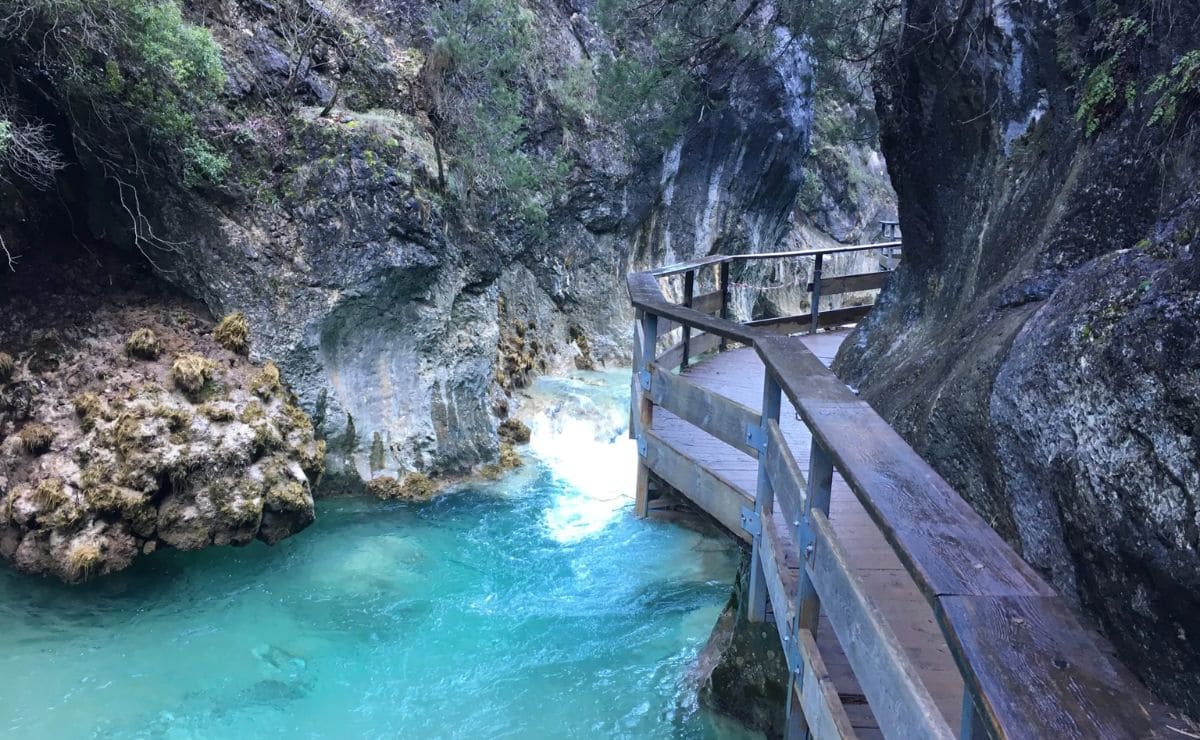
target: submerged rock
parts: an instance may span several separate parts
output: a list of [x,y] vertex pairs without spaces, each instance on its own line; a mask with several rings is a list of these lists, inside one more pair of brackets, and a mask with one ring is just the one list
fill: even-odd
[[[54,316],[38,316],[45,341],[34,343],[14,332],[3,337],[15,356],[15,372],[0,388],[0,555],[24,571],[74,582],[126,568],[137,556],[165,546],[188,550],[224,544],[243,545],[257,539],[271,544],[306,527],[315,518],[310,485],[323,471],[323,442],[316,440],[310,420],[280,383],[262,384],[259,367],[213,342],[202,314],[192,304],[147,301],[142,295],[136,303],[85,301]],[[47,306],[54,313],[80,296],[68,296]],[[12,302],[10,316],[25,318]]]

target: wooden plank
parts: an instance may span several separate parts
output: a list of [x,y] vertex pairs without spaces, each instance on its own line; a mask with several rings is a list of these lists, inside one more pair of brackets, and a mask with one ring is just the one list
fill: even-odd
[[[996,728],[998,737],[1125,738],[1188,737],[1157,725],[1151,718],[1165,716],[1167,708],[1131,688],[1139,682],[1125,667],[1103,658],[1099,636],[1082,626],[1063,600],[1056,596],[939,596],[938,608],[952,624],[972,624],[976,629],[951,634],[955,654],[960,657],[960,667],[977,699],[975,706],[982,716],[978,718],[984,725]],[[1195,731],[1183,721],[1174,726],[1191,733]]]
[[762,561],[765,582],[777,629],[782,640],[791,634],[794,609],[790,604],[783,574],[786,570],[787,551],[796,547],[793,541],[781,538],[777,523],[770,513],[761,518],[762,540],[763,544]]
[[712,314],[719,310],[721,302],[721,295],[720,290],[700,295],[693,298],[691,307],[695,310],[708,314]]
[[[891,271],[879,271],[826,278],[821,279],[820,292],[822,296],[879,289],[883,287]],[[812,292],[814,285],[810,282],[807,287],[808,292]]]
[[803,658],[802,680],[793,684],[802,711],[812,737],[821,740],[829,738],[850,740],[857,737],[840,698],[811,632],[807,630],[800,630],[798,634],[798,649]]
[[[772,334],[791,334],[811,328],[811,314],[799,315],[756,320],[744,325]],[[868,315],[874,304],[822,311],[819,315],[818,322],[819,327],[824,328],[844,325],[857,322]]]
[[[698,333],[690,336],[690,355],[694,359],[705,353],[716,349],[721,341],[720,337],[707,333]],[[680,342],[661,353],[656,361],[661,367],[671,370],[678,368],[682,362],[683,354],[683,344]]]
[[835,536],[825,515],[813,510],[810,521],[815,539],[813,556],[806,564],[806,569],[820,596],[822,605],[885,736],[899,738],[933,738],[952,740],[954,735],[883,615],[862,588]]
[[753,498],[737,488],[722,476],[707,470],[704,466],[651,431],[645,429],[644,434],[647,444],[646,462],[650,469],[688,497],[695,504],[731,532],[745,541],[750,541],[750,536],[741,526],[741,510],[743,506],[753,507]]
[[631,301],[635,307],[652,314],[720,336],[726,339],[752,345],[756,332],[736,323],[702,313],[693,309],[676,305],[665,300],[655,277],[648,273],[634,273],[627,276],[627,284]]
[[655,404],[661,406],[716,438],[754,458],[758,458],[758,450],[749,444],[746,437],[747,427],[758,427],[761,423],[760,415],[746,406],[704,389],[681,376],[674,375],[657,363],[651,366],[652,375],[650,396]]
[[792,454],[778,422],[771,420],[768,424],[768,447],[764,460],[771,485],[775,493],[776,500],[789,526],[794,527],[801,517],[807,482]]

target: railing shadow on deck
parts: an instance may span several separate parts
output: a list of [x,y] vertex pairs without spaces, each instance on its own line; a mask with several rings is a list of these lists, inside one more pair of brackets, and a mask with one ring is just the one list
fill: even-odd
[[[752,543],[749,617],[762,622],[771,607],[790,670],[788,738],[855,736],[813,637],[823,610],[885,736],[899,738],[1114,738],[1189,737],[1186,723],[1153,698],[1113,655],[1113,648],[1079,621],[1059,595],[866,403],[858,398],[797,339],[786,335],[860,319],[870,307],[820,312],[822,290],[879,288],[886,276],[823,277],[821,260],[832,253],[886,249],[891,259],[901,244],[888,242],[831,249],[712,257],[627,276],[629,294],[636,312],[631,433],[639,445],[636,513],[646,516],[650,472],[662,477],[733,532]],[[850,487],[931,607],[964,681],[962,727],[950,729],[879,609],[858,580],[828,519],[834,470]],[[766,259],[813,259],[812,312],[807,315],[740,324],[728,319],[730,265]],[[715,471],[665,442],[655,432],[653,420],[656,405],[758,461],[757,489],[752,501]],[[684,370],[698,355],[737,344],[753,347],[764,367],[761,413],[689,381]],[[813,435],[807,479],[791,453],[778,423],[784,394]],[[802,564],[795,592],[788,594],[780,569],[789,554]],[[658,281],[683,276],[683,306],[666,300]],[[716,292],[694,295],[698,270],[713,269]],[[681,341],[659,353],[660,337],[680,329]]]

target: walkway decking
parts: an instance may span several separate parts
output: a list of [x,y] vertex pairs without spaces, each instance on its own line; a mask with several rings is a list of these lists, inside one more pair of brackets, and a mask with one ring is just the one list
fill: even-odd
[[[958,728],[962,710],[963,683],[931,609],[894,552],[844,481],[835,473],[830,514],[832,526],[847,549],[851,564],[896,634],[950,727]],[[654,432],[671,445],[699,461],[752,498],[756,489],[758,462],[754,459],[662,409],[654,410]],[[756,410],[761,410],[763,365],[753,348],[742,348],[704,357],[683,372],[689,380]],[[852,723],[860,737],[880,737],[878,728],[824,615],[816,639]],[[811,435],[785,396],[780,421],[791,451],[807,478]],[[847,332],[796,336],[828,366]],[[782,569],[789,598],[794,593],[799,564],[791,557]],[[788,542],[787,552],[797,552],[791,529],[783,526],[785,518],[776,506],[779,536]]]

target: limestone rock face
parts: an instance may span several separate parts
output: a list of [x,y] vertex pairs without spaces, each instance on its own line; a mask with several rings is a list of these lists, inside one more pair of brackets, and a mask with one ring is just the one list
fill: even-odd
[[[281,383],[274,365],[259,368],[214,343],[202,309],[189,302],[155,300],[143,294],[106,300],[73,292],[49,300],[41,294],[34,337],[5,329],[0,339],[14,357],[15,372],[0,387],[0,555],[24,571],[74,582],[125,568],[138,556],[164,546],[192,550],[214,545],[244,545],[256,539],[272,544],[306,527],[314,518],[311,488],[324,467],[324,443],[315,441],[311,422]],[[19,325],[31,317],[26,295],[4,301],[3,311]],[[181,373],[184,366],[197,370],[197,381]],[[126,340],[135,331],[139,343]]]
[[[884,150],[896,189],[905,241],[903,265],[874,313],[845,344],[835,366],[992,524],[1103,627],[1131,666],[1168,700],[1200,710],[1199,612],[1196,608],[1198,474],[1195,320],[1200,278],[1195,256],[1197,222],[1195,90],[1166,97],[1156,78],[1179,79],[1176,65],[1195,45],[1198,5],[1190,1],[1171,7],[1180,24],[1160,23],[1132,3],[1119,2],[1107,9],[1081,2],[959,6],[939,0],[906,0],[904,32],[877,88]],[[1169,123],[1154,111],[1172,103],[1177,113]]]

